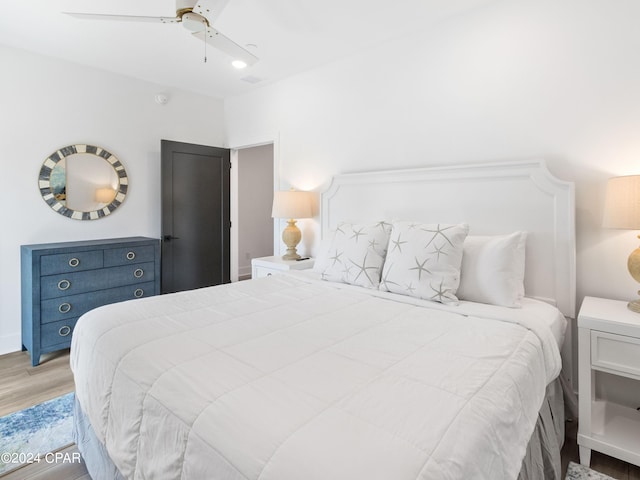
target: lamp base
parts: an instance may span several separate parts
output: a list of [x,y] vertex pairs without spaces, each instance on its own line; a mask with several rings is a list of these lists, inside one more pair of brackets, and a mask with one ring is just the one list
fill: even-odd
[[[627,264],[630,275],[638,282],[640,282],[640,248],[637,248],[629,255]],[[637,313],[640,313],[640,298],[629,302],[628,305],[628,309]],[[639,240],[640,239],[640,235],[638,235]],[[640,291],[638,293],[640,296]]]
[[297,253],[296,248],[301,239],[301,232],[296,224],[296,220],[290,219],[287,226],[284,230],[282,236],[283,241],[287,247],[286,253],[282,257],[283,260],[296,260],[302,257]]
[[295,249],[294,249],[293,253],[287,253],[284,255],[282,257],[283,260],[296,260],[302,258],[299,254],[298,255]]
[[640,299],[630,301],[627,305],[628,309],[634,312],[639,313],[640,313]]

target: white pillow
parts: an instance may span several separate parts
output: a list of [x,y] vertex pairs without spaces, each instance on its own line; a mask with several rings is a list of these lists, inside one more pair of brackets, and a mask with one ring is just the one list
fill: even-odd
[[362,224],[342,223],[338,225],[332,239],[324,269],[321,271],[322,279],[362,286],[368,288],[378,288],[380,281],[380,276],[387,249],[391,227],[389,223],[383,221],[373,224]]
[[464,241],[468,233],[468,224],[425,224],[414,222],[394,222],[379,289],[448,304],[457,304],[456,292],[459,284]]
[[526,242],[526,232],[515,232],[507,235],[489,236],[468,236],[464,244],[464,251],[461,272],[461,280],[458,292],[458,299],[509,307],[521,307],[521,300],[524,295],[525,252]]

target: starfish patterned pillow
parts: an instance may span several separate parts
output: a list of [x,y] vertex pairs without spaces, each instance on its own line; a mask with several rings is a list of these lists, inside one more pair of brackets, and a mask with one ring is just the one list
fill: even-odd
[[361,286],[368,288],[378,288],[380,281],[380,277],[387,249],[391,227],[390,223],[382,221],[372,224],[339,223],[336,228],[329,249],[325,267],[321,273],[321,279]]
[[447,304],[458,304],[456,293],[459,285],[464,242],[469,229],[467,224],[427,224],[416,222],[394,222],[380,284],[380,290],[406,295]]

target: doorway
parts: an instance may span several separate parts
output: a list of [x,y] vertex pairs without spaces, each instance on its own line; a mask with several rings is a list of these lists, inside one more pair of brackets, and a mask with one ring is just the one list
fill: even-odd
[[238,251],[238,279],[243,280],[251,277],[251,259],[273,255],[274,247],[273,228],[274,222],[271,216],[274,187],[274,145],[271,143],[237,150],[237,167]]
[[161,292],[168,293],[226,283],[230,280],[230,149],[161,140],[162,256]]

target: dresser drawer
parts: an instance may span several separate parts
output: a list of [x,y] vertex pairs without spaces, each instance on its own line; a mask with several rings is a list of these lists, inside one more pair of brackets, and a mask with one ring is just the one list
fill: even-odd
[[591,330],[591,363],[595,368],[599,367],[606,370],[629,374],[640,377],[640,339],[632,337]]
[[153,262],[155,257],[155,248],[152,244],[145,246],[135,246],[120,248],[108,249],[104,251],[104,266],[107,267],[146,262]]
[[71,334],[78,318],[85,313],[106,304],[160,294],[160,243],[158,239],[143,237],[126,237],[121,238],[72,242],[61,242],[45,244],[21,245],[22,347],[30,352],[32,365],[38,365],[42,354],[69,347],[71,343]]
[[97,250],[95,251],[86,251],[42,256],[40,260],[41,275],[48,275],[60,273],[89,270],[103,267],[103,250]]
[[132,285],[152,281],[155,279],[155,266],[154,262],[148,262],[136,264],[128,265],[117,267],[106,268],[102,271],[105,275],[106,283],[105,288],[122,285]]
[[41,348],[45,348],[53,346],[60,346],[60,348],[64,348],[64,346],[70,346],[71,343],[72,333],[77,321],[77,317],[61,321],[44,324],[41,329],[40,338],[40,344]]
[[120,285],[132,285],[155,280],[154,262],[135,264],[101,269],[95,271],[75,272],[64,274],[41,277],[41,300],[55,298],[106,289]]
[[93,309],[99,306],[122,301],[154,295],[154,281],[143,283],[130,285],[93,292],[66,296],[41,301],[41,324],[49,323],[80,316],[88,311]]

